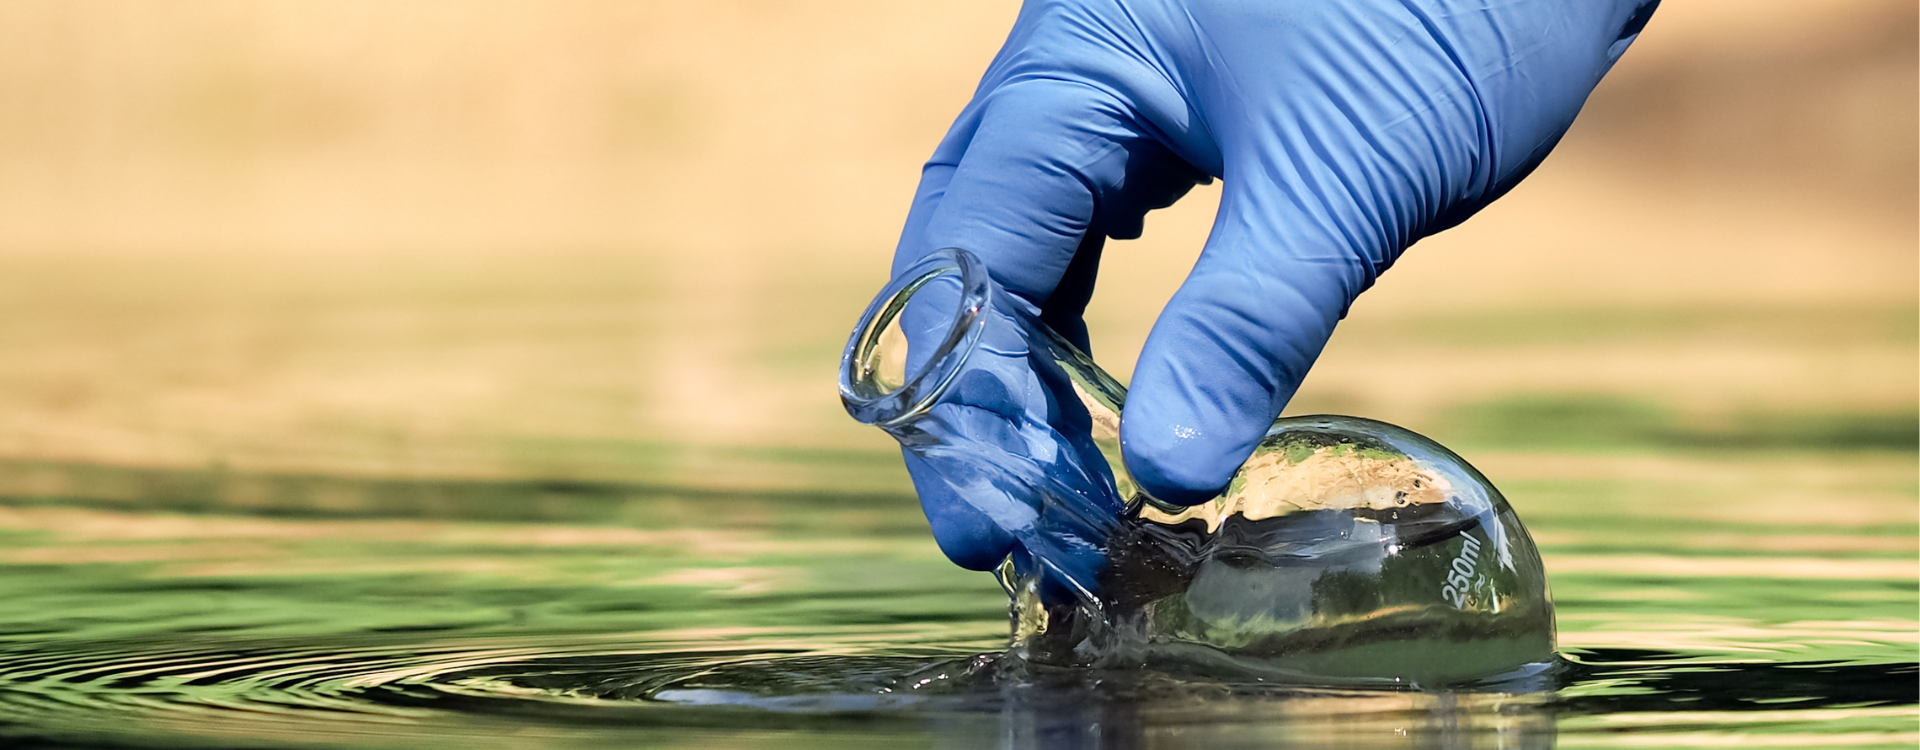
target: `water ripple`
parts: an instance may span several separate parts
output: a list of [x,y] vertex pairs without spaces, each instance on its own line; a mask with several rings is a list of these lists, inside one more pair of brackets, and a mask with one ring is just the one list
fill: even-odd
[[[1914,665],[1704,663],[1675,653],[1587,652],[1535,685],[1461,692],[1374,691],[1216,682],[1111,673],[1010,671],[998,655],[936,649],[854,648],[760,641],[745,644],[593,641],[573,644],[522,639],[440,644],[260,643],[39,647],[0,651],[0,735],[69,738],[105,733],[335,744],[488,745],[508,737],[639,727],[697,730],[794,729],[924,730],[929,721],[989,728],[1013,746],[1108,747],[1098,737],[1152,731],[1251,732],[1261,737],[1351,736],[1357,726],[1433,738],[1518,737],[1518,747],[1552,746],[1557,718],[1671,711],[1682,697],[1693,711],[1770,711],[1819,709],[1844,712],[1905,711],[1914,703]],[[1790,685],[1792,696],[1756,693],[1757,685]]]

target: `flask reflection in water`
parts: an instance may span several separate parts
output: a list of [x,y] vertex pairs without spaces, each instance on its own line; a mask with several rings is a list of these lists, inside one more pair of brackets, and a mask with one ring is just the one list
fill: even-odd
[[902,272],[870,305],[848,345],[839,385],[850,415],[885,430],[901,443],[929,515],[969,507],[1016,542],[1000,574],[1014,600],[1015,654],[1038,664],[1151,667],[1214,674],[1435,684],[1535,669],[1550,658],[1555,637],[1552,609],[1538,552],[1505,498],[1464,460],[1429,439],[1386,423],[1350,417],[1318,416],[1278,419],[1219,497],[1186,509],[1144,495],[1125,473],[1117,433],[1126,390],[1038,319],[1030,305],[1002,290],[970,252],[947,249]]

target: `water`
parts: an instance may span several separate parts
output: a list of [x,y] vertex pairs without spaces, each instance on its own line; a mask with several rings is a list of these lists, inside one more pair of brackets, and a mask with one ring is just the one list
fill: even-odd
[[[1213,747],[1339,744],[1363,747],[1912,747],[1916,742],[1916,554],[1911,453],[1889,452],[1475,457],[1526,517],[1546,557],[1561,625],[1561,660],[1546,672],[1443,691],[1343,688],[1197,675],[1053,668],[1004,661],[1006,599],[989,576],[953,569],[930,543],[912,497],[893,492],[755,492],[610,483],[441,482],[150,470],[39,463],[0,464],[0,744],[10,747],[1099,747]],[[847,459],[802,452],[782,460],[810,463]]]

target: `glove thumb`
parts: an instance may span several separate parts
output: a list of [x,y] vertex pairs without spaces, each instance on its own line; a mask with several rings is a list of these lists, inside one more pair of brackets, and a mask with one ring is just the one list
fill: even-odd
[[1129,392],[1121,428],[1123,456],[1131,476],[1153,497],[1181,505],[1198,504],[1218,495],[1290,399],[1353,298],[1372,282],[1378,265],[1361,259],[1380,255],[1354,249],[1355,232],[1343,231],[1322,213],[1280,198],[1278,190],[1229,177],[1217,220],[1199,262],[1158,319],[1143,349]]

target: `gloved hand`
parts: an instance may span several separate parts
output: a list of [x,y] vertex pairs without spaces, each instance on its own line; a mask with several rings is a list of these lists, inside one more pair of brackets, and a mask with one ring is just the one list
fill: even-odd
[[[1105,238],[1137,238],[1147,211],[1169,205],[1198,183],[1224,179],[1222,204],[1202,256],[1153,329],[1135,371],[1121,430],[1126,467],[1141,487],[1162,500],[1192,505],[1216,495],[1288,401],[1352,301],[1413,242],[1455,225],[1506,192],[1538,165],[1574,120],[1586,97],[1645,25],[1659,0],[1028,0],[976,93],[928,163],[893,262],[895,274],[940,247],[962,247],[979,255],[1004,287],[1039,307],[1050,326],[1085,347],[1084,312]],[[977,570],[999,563],[1013,542],[982,514],[915,476],[938,543],[955,562]]]

